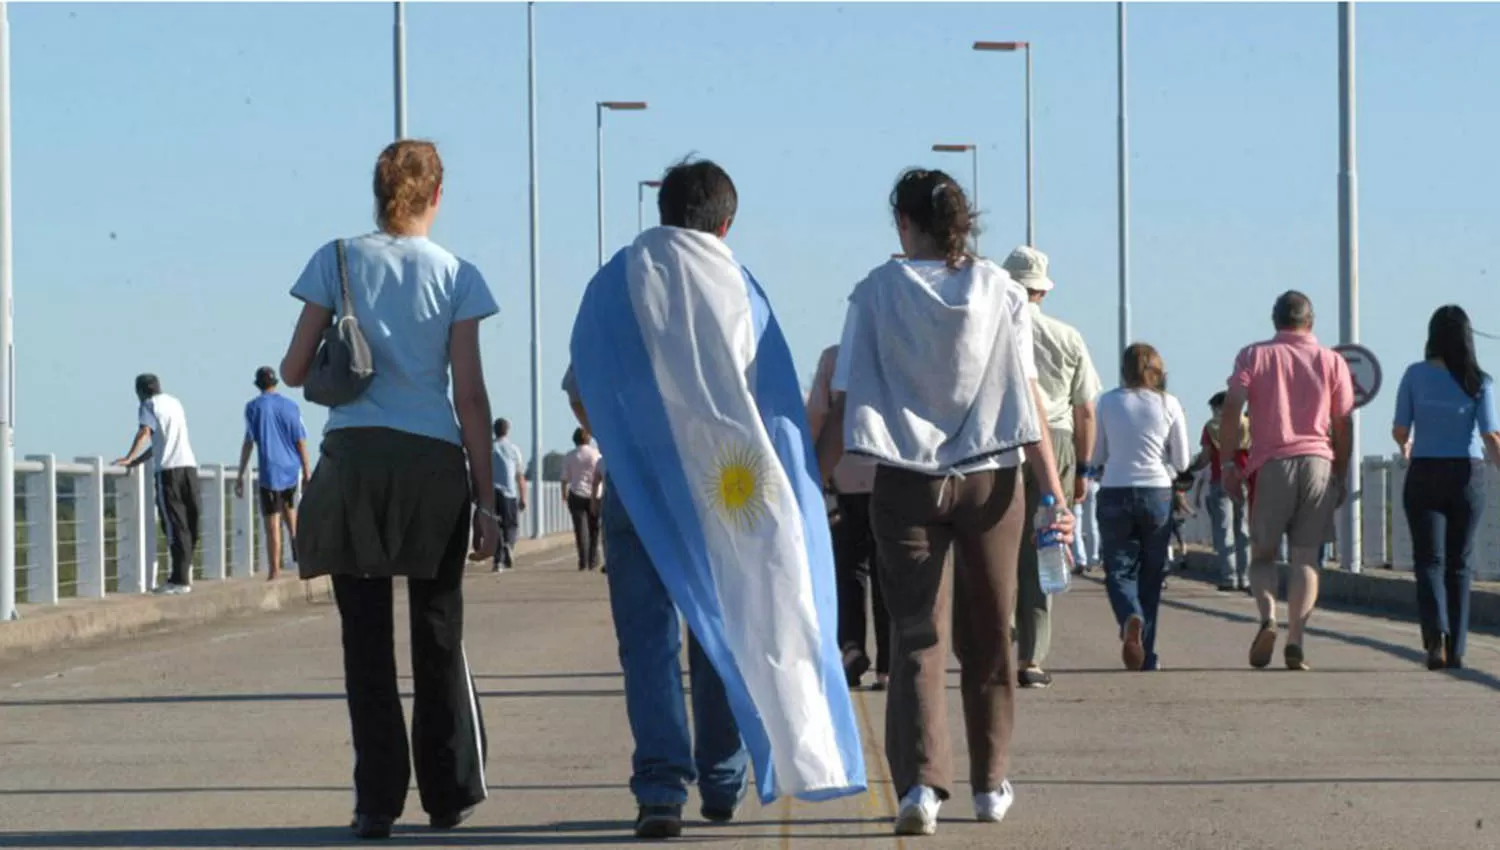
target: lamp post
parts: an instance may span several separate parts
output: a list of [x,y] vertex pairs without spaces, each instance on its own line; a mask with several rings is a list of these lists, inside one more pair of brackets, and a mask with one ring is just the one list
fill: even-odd
[[1026,215],[1027,229],[1026,241],[1028,246],[1035,247],[1034,206],[1034,165],[1033,142],[1032,73],[1032,47],[1030,42],[1018,41],[1003,42],[979,41],[973,45],[973,50],[985,52],[1008,52],[1025,51],[1025,121],[1026,143],[1026,195],[1027,211]]
[[[967,152],[971,154],[971,185],[973,196],[973,205],[978,210],[980,202],[978,146],[973,144],[933,144],[932,151],[942,153],[962,153]],[[973,250],[975,255],[979,256],[979,235],[977,229],[973,236]]]
[[[1355,111],[1355,58],[1354,11],[1352,2],[1345,0],[1338,5],[1339,56],[1339,168],[1338,185],[1340,301],[1340,343],[1359,343],[1358,277],[1358,208]],[[1341,559],[1346,570],[1358,573],[1362,567],[1360,531],[1362,494],[1359,428],[1359,415],[1357,411],[1351,414],[1351,444],[1345,504],[1339,528]]]
[[602,101],[596,103],[596,146],[597,230],[597,263],[601,268],[604,263],[604,169],[603,146],[603,116],[606,111],[639,111],[647,109],[647,103],[639,101]]
[[4,536],[0,543],[0,622],[16,619],[14,480],[15,369],[14,364],[12,287],[11,126],[9,75],[10,49],[7,2],[0,2],[0,535]]
[[1118,233],[1118,330],[1119,338],[1117,351],[1123,353],[1131,341],[1131,317],[1129,267],[1129,189],[1126,24],[1125,2],[1117,3],[1117,125]]
[[644,190],[647,188],[659,189],[662,184],[660,180],[643,180],[638,182],[638,233],[643,232],[644,228]]
[[539,263],[540,259],[537,96],[535,51],[534,2],[527,2],[528,152],[529,162],[530,297],[531,315],[531,456],[535,465],[534,474],[530,476],[531,536],[537,540],[543,535],[542,468],[541,338]]
[[406,67],[405,56],[405,18],[403,2],[394,2],[394,105],[395,139],[400,140],[406,138],[406,90],[405,71]]

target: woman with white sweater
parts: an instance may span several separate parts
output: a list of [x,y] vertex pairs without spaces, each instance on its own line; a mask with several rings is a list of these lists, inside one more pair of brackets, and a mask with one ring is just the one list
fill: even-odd
[[1138,343],[1127,348],[1122,359],[1122,386],[1101,396],[1097,404],[1098,434],[1092,464],[1104,468],[1096,507],[1108,596],[1121,630],[1123,663],[1130,670],[1156,670],[1161,668],[1155,648],[1157,619],[1173,521],[1173,478],[1190,464],[1186,416],[1179,401],[1165,391],[1166,375],[1161,356],[1150,344]]

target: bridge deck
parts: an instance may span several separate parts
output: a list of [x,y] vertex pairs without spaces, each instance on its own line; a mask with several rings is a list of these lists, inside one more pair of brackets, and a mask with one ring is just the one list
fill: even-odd
[[[1180,580],[1169,590],[1163,630],[1165,673],[1123,673],[1102,588],[1088,581],[1060,601],[1053,661],[1057,684],[1046,692],[1022,692],[1013,771],[1019,802],[1000,827],[971,824],[966,794],[948,804],[938,838],[897,841],[888,835],[894,801],[881,750],[882,697],[857,693],[873,780],[869,795],[836,803],[748,806],[740,822],[716,829],[690,822],[684,841],[727,847],[821,846],[1162,848],[1500,848],[1500,642],[1477,637],[1462,678],[1425,671],[1413,625],[1349,614],[1321,613],[1307,650],[1316,673],[1250,672],[1244,657],[1253,626],[1253,603]],[[0,668],[0,847],[302,847],[346,844],[350,765],[335,611],[325,604],[15,662]],[[583,847],[626,843],[633,805],[625,786],[631,749],[603,581],[571,570],[567,555],[534,556],[512,575],[470,577],[468,654],[476,669],[491,740],[491,798],[463,831],[442,836],[425,831],[415,792],[394,843],[406,847],[489,846]]]

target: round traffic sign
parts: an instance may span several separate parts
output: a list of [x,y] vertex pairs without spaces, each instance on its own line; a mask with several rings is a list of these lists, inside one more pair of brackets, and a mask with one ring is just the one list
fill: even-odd
[[1353,384],[1354,396],[1354,405],[1356,409],[1365,406],[1376,397],[1382,385],[1382,371],[1378,360],[1370,350],[1361,345],[1352,343],[1334,346],[1333,350],[1340,354],[1345,360],[1348,366]]

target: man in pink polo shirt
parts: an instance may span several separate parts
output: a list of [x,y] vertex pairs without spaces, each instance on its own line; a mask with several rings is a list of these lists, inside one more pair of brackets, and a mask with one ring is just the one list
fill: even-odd
[[[1237,356],[1222,414],[1220,438],[1231,446],[1239,441],[1241,417],[1248,403],[1251,438],[1250,461],[1251,589],[1259,608],[1261,623],[1250,650],[1250,665],[1261,669],[1269,664],[1276,646],[1276,557],[1282,536],[1287,538],[1290,575],[1288,594],[1288,637],[1284,655],[1289,670],[1308,670],[1302,647],[1304,627],[1318,600],[1318,549],[1332,538],[1334,517],[1344,498],[1351,451],[1353,387],[1347,365],[1339,354],[1321,345],[1313,334],[1314,316],[1311,300],[1301,292],[1289,291],[1279,296],[1272,311],[1276,337],[1244,348]],[[1223,465],[1224,487],[1236,499],[1244,498],[1244,476],[1232,461]]]

